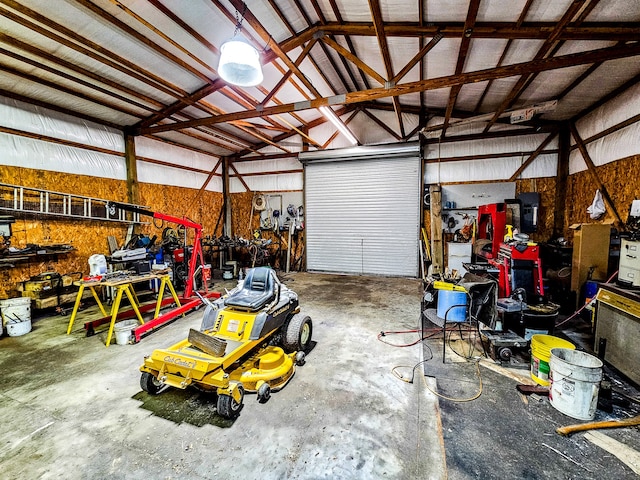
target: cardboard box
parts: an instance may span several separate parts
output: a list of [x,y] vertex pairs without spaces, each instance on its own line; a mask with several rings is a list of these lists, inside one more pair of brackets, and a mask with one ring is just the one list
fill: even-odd
[[589,272],[592,268],[591,280],[602,281],[606,280],[608,269],[611,229],[612,227],[610,223],[600,223],[596,224],[574,224],[569,227],[574,231],[572,261],[571,290],[578,292],[577,303],[580,304],[580,293],[589,276]]

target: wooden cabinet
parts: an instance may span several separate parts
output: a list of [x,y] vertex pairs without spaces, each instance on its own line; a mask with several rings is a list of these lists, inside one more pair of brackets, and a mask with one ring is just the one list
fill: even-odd
[[[571,226],[574,231],[572,261],[571,290],[575,291],[579,294],[582,287],[588,278],[591,269],[591,280],[603,281],[607,279],[608,264],[610,243],[611,225],[607,224],[580,224]],[[580,295],[577,295],[579,301]]]

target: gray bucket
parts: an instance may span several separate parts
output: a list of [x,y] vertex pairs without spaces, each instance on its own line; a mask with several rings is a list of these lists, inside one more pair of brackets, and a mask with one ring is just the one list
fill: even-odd
[[550,386],[549,395],[550,403],[559,411],[573,418],[584,420],[592,420],[595,416],[599,389],[603,374],[603,362],[594,356],[582,351],[560,348],[552,348],[550,362]]

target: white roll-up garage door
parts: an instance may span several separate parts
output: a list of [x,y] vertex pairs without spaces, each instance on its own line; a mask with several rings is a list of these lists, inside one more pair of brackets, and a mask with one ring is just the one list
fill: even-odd
[[300,154],[300,159],[305,165],[305,218],[307,269],[311,271],[417,277],[418,271],[420,212],[422,187],[419,148],[418,143],[399,146],[358,147],[339,151]]

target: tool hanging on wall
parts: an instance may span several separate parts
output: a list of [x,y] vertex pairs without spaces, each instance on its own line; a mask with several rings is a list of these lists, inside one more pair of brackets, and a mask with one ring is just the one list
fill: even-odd
[[266,208],[266,199],[264,195],[258,192],[254,192],[251,204],[251,210],[249,220],[249,227],[252,228],[254,211],[261,212]]

